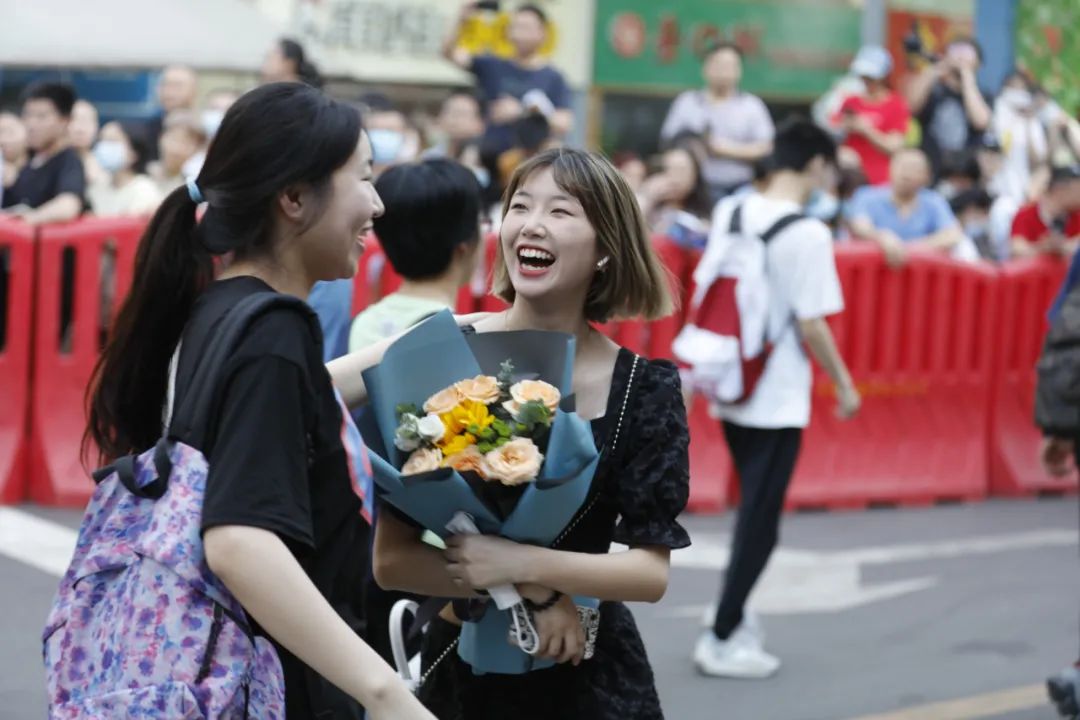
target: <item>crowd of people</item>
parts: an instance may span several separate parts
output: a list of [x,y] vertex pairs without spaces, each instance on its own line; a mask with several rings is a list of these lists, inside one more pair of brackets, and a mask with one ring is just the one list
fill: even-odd
[[[924,68],[914,71],[903,88],[893,87],[894,58],[884,47],[866,46],[857,53],[846,76],[817,105],[816,117],[840,144],[837,170],[823,189],[813,195],[805,211],[832,226],[837,242],[870,241],[880,246],[890,264],[900,266],[909,252],[922,248],[966,261],[999,262],[1041,254],[1068,256],[1076,250],[1080,220],[1080,125],[1047,94],[1030,75],[1017,69],[993,98],[978,87],[976,76],[983,55],[976,40],[960,36],[949,43],[940,57],[923,58]],[[637,192],[654,231],[688,245],[702,247],[717,199],[761,189],[772,147],[773,121],[762,100],[740,89],[743,57],[738,46],[721,42],[706,53],[702,63],[703,89],[686,91],[674,99],[660,133],[660,154],[646,161],[627,148],[613,154],[618,165]]]

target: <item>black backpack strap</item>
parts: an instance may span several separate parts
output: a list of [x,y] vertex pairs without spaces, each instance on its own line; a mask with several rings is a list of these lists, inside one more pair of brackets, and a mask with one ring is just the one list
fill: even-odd
[[780,218],[776,222],[760,235],[760,239],[767,244],[778,235],[794,223],[807,217],[800,213],[791,213]]
[[228,311],[204,348],[182,398],[178,397],[166,436],[170,440],[182,439],[201,449],[213,437],[215,417],[221,395],[222,371],[242,338],[257,319],[272,309],[288,308],[302,314],[311,326],[314,334],[318,326],[317,316],[305,302],[296,297],[270,292],[259,292],[244,298]]
[[730,219],[729,232],[730,234],[735,235],[741,234],[742,230],[742,204],[740,203],[735,208]]

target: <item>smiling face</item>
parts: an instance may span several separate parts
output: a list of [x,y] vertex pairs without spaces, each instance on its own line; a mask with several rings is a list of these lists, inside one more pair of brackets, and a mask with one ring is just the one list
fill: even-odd
[[582,308],[600,259],[596,232],[590,223],[581,203],[557,184],[551,166],[537,170],[522,182],[509,200],[500,231],[501,248],[510,283],[518,297],[530,302],[559,303],[575,303]]
[[327,280],[352,277],[357,269],[359,259],[364,249],[364,239],[371,230],[373,220],[384,212],[383,204],[373,184],[371,145],[366,133],[362,132],[357,149],[345,164],[331,175],[324,202],[320,203],[316,200],[311,204],[319,219],[303,232],[299,239],[303,246],[304,263],[311,278],[317,280]]

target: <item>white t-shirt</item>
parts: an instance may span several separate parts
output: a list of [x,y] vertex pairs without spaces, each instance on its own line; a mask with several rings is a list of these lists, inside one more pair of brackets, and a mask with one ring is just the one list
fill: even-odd
[[[748,401],[742,404],[720,406],[719,413],[723,419],[742,426],[768,429],[805,427],[809,424],[812,382],[810,361],[801,339],[797,321],[826,317],[842,311],[845,306],[835,264],[831,233],[825,224],[816,219],[805,218],[787,227],[767,244],[767,271],[770,285],[769,336],[775,343],[764,372]],[[742,200],[742,226],[745,232],[763,233],[786,214],[803,212],[797,203],[770,199],[755,193]],[[731,214],[738,203],[724,202],[716,207],[714,227],[730,227]]]

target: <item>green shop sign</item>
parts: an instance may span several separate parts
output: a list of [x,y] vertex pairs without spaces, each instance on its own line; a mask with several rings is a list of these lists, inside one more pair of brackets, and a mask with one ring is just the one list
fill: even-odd
[[734,41],[745,53],[743,87],[748,91],[774,98],[810,99],[826,91],[838,74],[844,73],[860,42],[860,13],[846,0],[598,0],[596,28],[594,83],[599,87],[675,91],[701,85],[700,58],[707,47],[720,40]]

